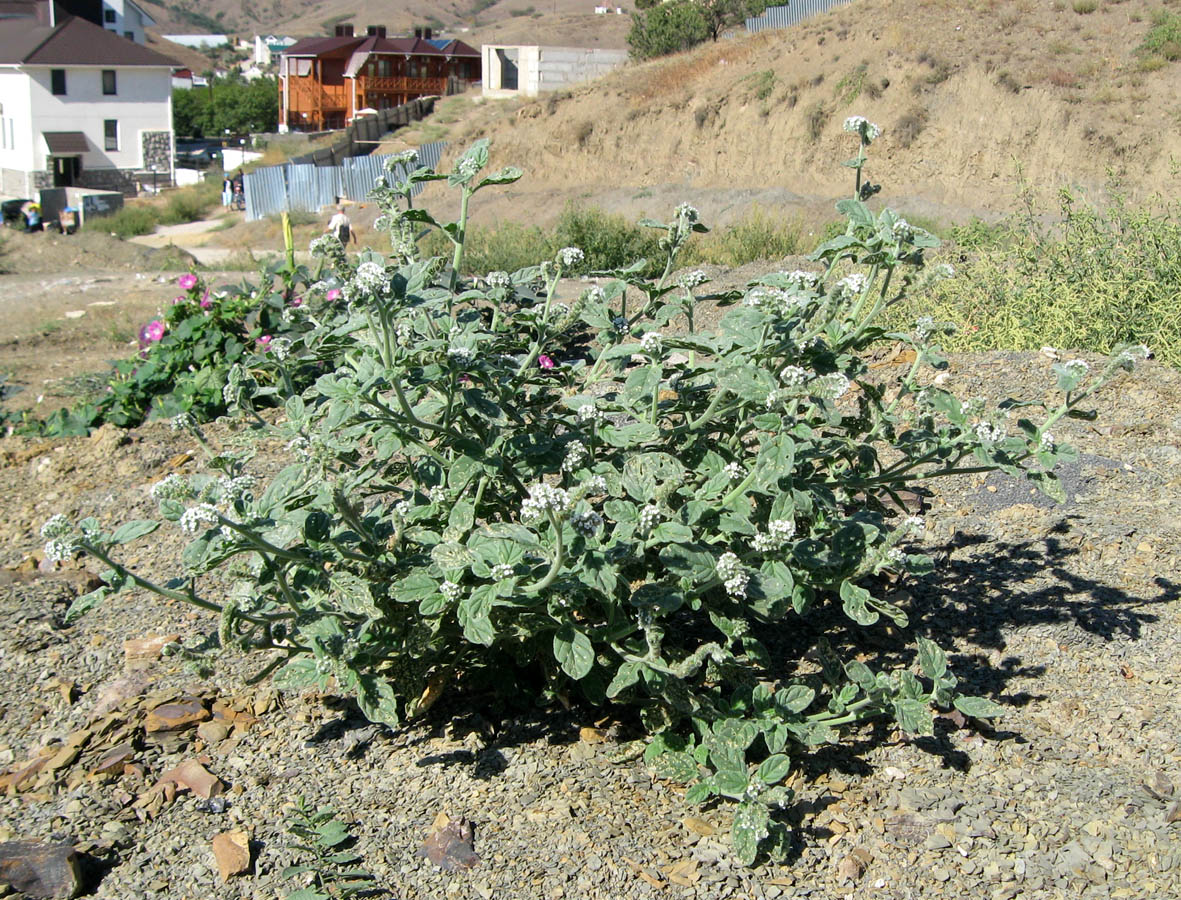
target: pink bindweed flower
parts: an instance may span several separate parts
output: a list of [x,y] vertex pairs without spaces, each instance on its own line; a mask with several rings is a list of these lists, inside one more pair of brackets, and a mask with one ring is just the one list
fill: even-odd
[[199,303],[200,307],[203,309],[207,309],[212,308],[213,304],[208,291],[205,291]]
[[471,379],[469,375],[465,374],[461,374],[458,379],[460,383],[466,384],[471,383]]
[[289,302],[292,307],[301,307],[304,301],[302,296],[294,296]]
[[541,354],[538,358],[538,364],[540,368],[548,370],[555,368],[556,363],[549,355]]
[[269,348],[272,341],[272,336],[268,335],[264,335],[256,340],[257,345],[264,351]]
[[180,276],[177,283],[180,288],[184,290],[190,290],[196,287],[198,283],[198,279],[196,275],[192,273],[187,273],[181,276]]
[[187,298],[184,296],[176,296],[173,301],[173,305],[178,305],[186,302]]
[[326,300],[333,302],[337,300],[341,297],[342,293],[339,288],[331,288],[326,293]]
[[150,342],[157,342],[161,340],[165,332],[165,324],[160,320],[152,320],[143,330],[143,336]]

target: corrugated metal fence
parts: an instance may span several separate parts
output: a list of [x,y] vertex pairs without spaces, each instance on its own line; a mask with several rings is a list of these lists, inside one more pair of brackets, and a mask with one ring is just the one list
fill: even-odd
[[796,0],[787,5],[769,7],[759,16],[746,19],[745,24],[747,31],[753,33],[769,29],[782,29],[798,24],[805,19],[816,14],[826,12],[833,8],[847,4],[853,0]]
[[[244,176],[247,221],[253,221],[266,216],[292,210],[316,212],[343,197],[356,201],[363,201],[368,197],[378,176],[384,174],[387,155],[373,155],[361,157],[344,158],[340,166],[323,166],[293,162],[281,166],[261,167]],[[438,167],[446,142],[434,142],[418,148],[419,164],[433,168]],[[422,188],[416,185],[415,195]]]

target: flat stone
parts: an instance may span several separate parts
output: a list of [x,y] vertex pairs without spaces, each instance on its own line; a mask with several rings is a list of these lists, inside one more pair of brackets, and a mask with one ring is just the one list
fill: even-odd
[[223,721],[215,720],[202,722],[197,728],[197,735],[207,744],[211,746],[219,743],[228,736],[229,729]]
[[174,784],[180,787],[192,790],[194,794],[205,799],[218,795],[223,792],[224,786],[220,780],[209,772],[197,760],[189,759],[163,774],[159,780],[158,785]]
[[149,712],[145,721],[145,731],[149,733],[180,731],[210,718],[210,714],[200,699],[193,697],[185,697],[173,703],[167,703],[157,707]]
[[123,648],[126,668],[133,670],[149,667],[153,661],[161,657],[163,648],[167,645],[179,641],[180,635],[175,633],[166,635],[148,635],[141,638],[131,639],[123,641]]
[[0,883],[5,883],[29,897],[38,898],[68,898],[76,896],[82,889],[81,875],[78,855],[72,845],[65,843],[48,843],[28,841],[16,841],[0,844]]
[[224,883],[232,877],[247,873],[250,868],[251,859],[248,834],[240,829],[221,833],[215,836],[212,842],[212,849],[217,863],[219,874]]

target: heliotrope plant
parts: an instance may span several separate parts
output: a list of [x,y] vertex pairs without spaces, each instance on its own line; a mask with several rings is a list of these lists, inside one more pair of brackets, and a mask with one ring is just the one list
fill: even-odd
[[[1055,367],[1064,398],[1033,422],[1034,402],[962,403],[929,376],[945,364],[933,342],[944,327],[924,320],[911,333],[887,333],[876,321],[923,276],[924,252],[937,241],[887,209],[875,214],[862,201],[861,175],[876,128],[856,121],[858,194],[839,203],[849,227],[813,253],[814,270],[772,273],[721,297],[731,306],[714,332],[696,330],[693,313],[706,277],[693,271],[672,280],[679,251],[701,226],[696,210],[683,204],[661,229],[662,276],[647,281],[638,262],[564,304],[558,282],[580,253],[570,247],[538,265],[465,283],[459,279],[468,203],[479,190],[521,177],[513,168],[486,177],[487,142],[478,142],[444,175],[422,167],[381,184],[376,195],[394,247],[392,260],[364,251],[356,260],[328,259],[316,292],[327,298],[281,356],[270,353],[271,383],[286,413],[270,430],[288,441],[291,463],[266,485],[250,480],[243,457],[216,456],[213,475],[167,478],[153,488],[162,516],[192,536],[174,580],[158,585],[117,562],[116,547],[158,528],[158,521],[131,522],[109,534],[93,519],[47,523],[50,557],[85,551],[107,564],[107,586],[76,601],[73,618],[112,591],[138,586],[218,613],[222,645],[263,649],[280,687],[331,689],[354,697],[367,717],[393,725],[424,710],[444,691],[504,687],[635,710],[650,739],[645,756],[661,776],[686,783],[688,803],[734,800],[734,853],[749,865],[761,850],[782,859],[790,838],[780,811],[793,797],[783,783],[802,747],[838,739],[841,729],[872,718],[892,719],[907,732],[931,732],[933,707],[985,718],[1001,711],[987,699],[962,696],[937,643],[919,636],[915,666],[887,672],[835,654],[823,632],[841,622],[854,639],[884,620],[906,627],[907,611],[882,588],[890,576],[928,572],[932,560],[911,550],[923,520],[903,513],[898,492],[941,475],[996,470],[1026,475],[1052,496],[1060,493],[1051,468],[1074,453],[1048,430],[1142,352],[1126,349],[1095,373],[1078,361]],[[461,192],[461,219],[444,225],[408,203],[413,184],[443,178]],[[868,371],[866,354],[883,341],[912,347],[915,362],[892,382]],[[230,409],[249,415],[262,389],[255,375],[235,365],[224,387]],[[452,260],[418,258],[416,239],[422,227],[438,227],[455,242]],[[201,593],[202,575],[238,573],[229,592]],[[289,372],[312,364],[327,371],[298,393]],[[824,665],[813,675],[796,663],[813,644]]]

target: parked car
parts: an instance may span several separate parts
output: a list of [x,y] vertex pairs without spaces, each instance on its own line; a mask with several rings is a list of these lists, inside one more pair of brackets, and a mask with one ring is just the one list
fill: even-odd
[[22,211],[24,206],[32,201],[28,198],[3,201],[0,205],[3,225],[24,230],[26,221]]

